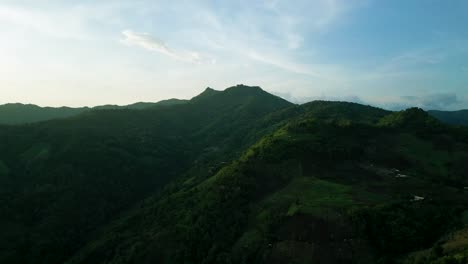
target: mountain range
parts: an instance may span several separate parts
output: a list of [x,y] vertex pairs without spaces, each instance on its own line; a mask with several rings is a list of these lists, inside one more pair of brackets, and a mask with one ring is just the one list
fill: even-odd
[[190,100],[172,100],[155,103],[140,103],[124,107],[112,106],[90,108],[39,108],[35,106],[4,105],[0,109],[0,174],[0,263],[65,263],[69,264],[102,263],[404,263],[467,263],[468,253],[468,163],[468,128],[463,126],[465,112],[427,112],[417,108],[396,112],[354,103],[319,101],[296,105],[256,87],[238,85],[219,92],[210,88]]
[[[180,104],[188,102],[188,100],[178,99],[169,99],[156,102],[140,102],[128,105],[121,106],[117,105],[104,105],[93,107],[80,107],[76,108],[66,107],[42,107],[31,104],[25,104],[17,103],[0,105],[0,124],[13,125],[38,122],[61,118],[73,117],[88,111],[108,109],[143,109],[157,106],[166,105]],[[447,124],[468,126],[468,110],[449,111],[433,110],[428,110],[428,113],[432,116]],[[214,89],[208,88],[209,92]]]
[[123,106],[113,105],[105,105],[93,107],[81,107],[77,108],[65,107],[41,107],[36,105],[30,104],[11,103],[9,104],[0,105],[0,124],[12,125],[38,122],[61,118],[73,117],[88,111],[108,109],[142,109],[150,107],[165,105],[178,104],[186,102],[186,100],[174,99],[169,99],[154,103],[146,102],[141,102]]

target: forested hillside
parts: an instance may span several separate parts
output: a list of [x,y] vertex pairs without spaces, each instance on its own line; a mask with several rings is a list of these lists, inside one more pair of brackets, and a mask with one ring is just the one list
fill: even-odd
[[198,164],[203,169],[207,166],[215,166],[257,139],[266,130],[277,121],[264,119],[269,113],[292,106],[289,102],[268,94],[257,88],[235,87],[211,97],[202,95],[187,104],[163,106],[146,110],[104,110],[87,112],[77,117],[22,126],[0,127],[0,181],[1,216],[1,227],[2,241],[0,257],[6,262],[29,263],[60,263],[80,246],[101,226],[151,193],[157,192],[159,188]]
[[0,263],[326,263],[466,263],[468,215],[468,177],[468,128],[446,126],[421,109],[413,108],[398,113],[353,103],[316,101],[301,105],[295,105],[255,87],[239,85],[222,91],[209,89],[187,102],[140,109],[116,109],[89,111],[74,117],[26,125],[0,127],[0,235]]
[[[187,175],[184,182],[166,190],[165,194],[147,199],[140,207],[114,223],[101,233],[100,237],[82,249],[69,263],[390,263],[420,261],[429,261],[427,257],[406,257],[413,252],[432,247],[447,234],[465,225],[468,201],[463,186],[468,184],[465,174],[468,145],[466,131],[445,127],[420,109],[411,109],[403,112],[388,114],[384,111],[347,103],[315,102],[302,107],[308,109],[271,134],[258,141],[240,157],[202,180],[196,175]],[[462,255],[444,258],[456,262]],[[355,115],[358,108],[362,116]]]

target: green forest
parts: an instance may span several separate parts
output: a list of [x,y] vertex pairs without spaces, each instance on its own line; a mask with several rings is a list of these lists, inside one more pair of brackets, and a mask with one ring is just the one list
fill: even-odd
[[468,264],[468,141],[467,112],[440,112],[411,108],[401,111],[391,111],[350,102],[313,101],[303,104],[294,104],[256,87],[238,85],[219,92],[210,88],[189,100],[173,99],[156,103],[139,103],[125,107],[109,106],[90,108],[41,108],[36,106],[14,105],[0,106],[0,247],[0,263],[51,264],[77,264],[172,263],[177,264],[250,263],[307,263]]

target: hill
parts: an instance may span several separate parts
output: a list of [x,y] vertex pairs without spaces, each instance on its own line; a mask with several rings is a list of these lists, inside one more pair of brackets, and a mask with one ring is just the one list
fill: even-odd
[[36,105],[28,104],[18,104],[6,104],[0,106],[0,124],[20,124],[29,123],[53,119],[60,118],[65,118],[77,115],[86,111],[90,108],[76,108],[62,107],[58,108],[46,107],[40,107]]
[[429,114],[442,121],[448,124],[468,126],[468,110],[450,111],[444,111],[432,110],[427,112],[429,113]]
[[[449,234],[462,234],[467,226],[468,202],[467,186],[468,132],[467,128],[446,126],[421,109],[413,108],[397,113],[355,103],[316,101],[301,105],[295,105],[255,87],[239,85],[218,92],[210,88],[183,104],[165,105],[140,110],[128,109],[89,111],[71,118],[26,125],[0,127],[0,211],[0,251],[0,263],[358,263],[417,263],[447,259],[462,261],[464,240],[459,235],[451,239]],[[437,250],[439,255],[426,255]]]
[[169,99],[154,103],[141,102],[124,106],[112,105],[97,106],[92,108],[86,107],[75,108],[65,107],[60,107],[56,108],[52,107],[40,107],[36,105],[28,104],[10,104],[0,105],[0,124],[14,125],[38,122],[56,119],[73,117],[85,112],[94,110],[111,109],[143,109],[160,105],[171,105],[185,103],[187,100]]

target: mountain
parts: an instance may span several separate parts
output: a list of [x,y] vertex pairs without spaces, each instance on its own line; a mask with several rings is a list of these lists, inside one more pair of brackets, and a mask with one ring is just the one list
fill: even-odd
[[468,129],[444,125],[421,109],[415,108],[394,112],[355,103],[316,101],[301,105],[294,105],[257,87],[238,85],[219,92],[210,88],[187,102],[142,109],[116,109],[89,111],[70,118],[17,126],[0,126],[0,238],[0,263],[331,263],[408,263],[462,263],[466,250],[464,236],[468,227],[468,179],[466,175],[468,155]]
[[468,110],[450,111],[444,111],[432,110],[427,112],[429,113],[429,114],[442,121],[448,124],[468,126]]
[[[208,100],[166,105],[139,110],[127,109],[88,111],[72,118],[54,120],[20,126],[0,126],[0,202],[0,235],[3,239],[0,243],[0,263],[61,263],[88,240],[101,227],[150,194],[158,191],[163,186],[191,169],[201,174],[213,167],[220,166],[224,160],[257,140],[275,122],[261,121],[271,112],[294,106],[290,103],[256,88],[239,87],[222,92]],[[229,94],[234,91],[237,96],[231,98]],[[237,94],[236,89],[244,89]]]
[[151,102],[140,102],[128,105],[121,106],[117,105],[106,105],[98,106],[91,108],[94,110],[102,110],[123,109],[130,109],[141,110],[147,108],[158,106],[165,106],[172,105],[183,104],[187,102],[187,100],[179,99],[169,99],[165,100],[159,101],[155,103]]
[[77,115],[85,111],[89,110],[89,108],[76,108],[62,107],[58,108],[46,107],[40,107],[36,105],[28,104],[17,104],[10,104],[0,105],[0,124],[20,124],[29,123],[53,119],[60,118],[65,118]]
[[36,105],[28,104],[10,104],[0,105],[0,124],[8,124],[12,125],[30,123],[44,121],[61,118],[69,118],[91,110],[114,109],[143,109],[156,106],[180,104],[184,103],[188,100],[170,99],[154,103],[141,102],[124,106],[112,105],[97,106],[92,108],[86,107],[75,108],[65,107],[60,107],[56,108],[50,107],[40,107]]

